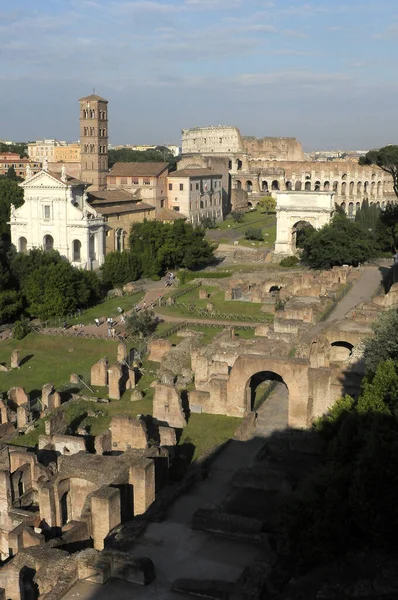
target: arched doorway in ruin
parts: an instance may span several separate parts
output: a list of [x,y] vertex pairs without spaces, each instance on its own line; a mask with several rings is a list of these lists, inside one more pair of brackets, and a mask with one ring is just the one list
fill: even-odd
[[333,362],[345,362],[349,359],[352,354],[353,348],[354,347],[351,343],[344,341],[338,341],[331,343],[331,347],[330,360]]
[[275,380],[286,385],[288,389],[288,425],[294,427],[305,427],[311,417],[311,408],[309,400],[309,380],[308,373],[309,363],[300,359],[288,358],[278,358],[245,354],[238,357],[232,368],[227,382],[226,397],[224,412],[232,416],[242,416],[248,412],[252,405],[252,390],[264,381]]
[[27,566],[24,566],[19,573],[19,586],[20,596],[21,600],[36,600],[39,598],[40,594],[38,586],[35,582],[34,578],[36,574],[36,570]]
[[246,385],[246,393],[247,411],[252,411],[256,412],[267,400],[272,398],[273,404],[277,405],[279,415],[285,422],[286,427],[288,420],[288,406],[289,392],[286,384],[283,379],[279,374],[272,371],[262,371],[252,375]]
[[305,239],[311,234],[314,229],[313,225],[309,222],[304,220],[300,220],[294,224],[291,231],[292,243],[292,249],[294,253],[297,248],[302,248],[304,244]]

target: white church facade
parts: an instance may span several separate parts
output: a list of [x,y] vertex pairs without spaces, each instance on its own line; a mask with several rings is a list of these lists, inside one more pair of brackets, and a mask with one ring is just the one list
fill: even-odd
[[49,172],[45,165],[43,170],[32,176],[28,172],[26,179],[20,185],[24,190],[24,204],[18,208],[11,206],[10,217],[11,239],[18,252],[27,252],[33,248],[42,248],[46,250],[56,250],[76,267],[88,270],[97,269],[103,264],[105,253],[105,219],[93,209],[87,201],[86,190],[87,184],[66,175],[65,168],[60,174]]

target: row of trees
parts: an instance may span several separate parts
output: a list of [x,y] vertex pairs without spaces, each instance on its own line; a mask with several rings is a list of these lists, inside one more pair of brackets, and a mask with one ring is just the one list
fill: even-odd
[[369,206],[365,200],[362,208],[357,212],[355,221],[350,220],[343,211],[337,208],[336,213],[331,222],[319,230],[315,230],[310,226],[304,227],[297,232],[297,246],[303,248],[302,260],[312,268],[320,269],[347,264],[355,266],[372,258],[386,254],[390,256],[396,252],[398,247],[398,205],[387,205],[386,209],[382,211],[374,206]]
[[167,162],[171,167],[175,167],[178,160],[168,148],[163,146],[159,146],[154,149],[149,149],[145,151],[138,151],[127,148],[118,149],[118,150],[113,149],[109,150],[108,157],[109,166],[112,167],[117,162]]
[[352,551],[370,551],[394,547],[398,531],[398,419],[398,312],[394,309],[381,317],[376,326],[374,337],[366,344],[365,359],[367,369],[360,396],[357,400],[349,396],[345,396],[335,404],[329,413],[315,424],[315,428],[324,442],[323,462],[319,468],[306,478],[282,508],[280,526],[294,563],[300,569],[306,570],[320,563],[325,564]]
[[200,227],[194,227],[181,218],[171,223],[164,223],[157,221],[146,221],[132,225],[129,241],[129,251],[109,253],[106,257],[102,272],[105,284],[117,285],[136,280],[141,277],[158,278],[166,272],[177,268],[196,269],[202,268],[214,261],[214,252],[215,246],[206,241],[204,229]]

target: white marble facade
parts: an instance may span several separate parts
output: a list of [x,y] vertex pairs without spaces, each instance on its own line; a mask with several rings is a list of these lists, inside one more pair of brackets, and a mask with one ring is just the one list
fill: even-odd
[[19,185],[24,189],[24,204],[16,210],[12,205],[10,217],[11,239],[18,252],[26,252],[33,248],[54,249],[69,260],[74,266],[88,270],[97,269],[103,264],[105,252],[105,220],[86,201],[85,184],[66,175],[64,169],[61,175],[43,170],[27,179]]
[[297,225],[304,222],[312,225],[315,229],[319,229],[330,222],[333,215],[335,206],[334,199],[334,192],[309,192],[290,191],[286,192],[275,192],[277,203],[276,209],[277,217],[277,230],[275,246],[275,254],[292,255],[296,253],[296,241]]

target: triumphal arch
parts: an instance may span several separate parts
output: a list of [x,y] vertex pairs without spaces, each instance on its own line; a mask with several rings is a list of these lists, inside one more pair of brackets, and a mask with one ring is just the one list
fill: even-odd
[[277,230],[275,246],[275,254],[291,255],[296,253],[296,240],[297,226],[303,223],[307,223],[316,229],[318,229],[329,223],[333,214],[335,205],[333,192],[319,192],[288,191],[284,192],[276,192],[277,206],[276,205],[277,221]]

